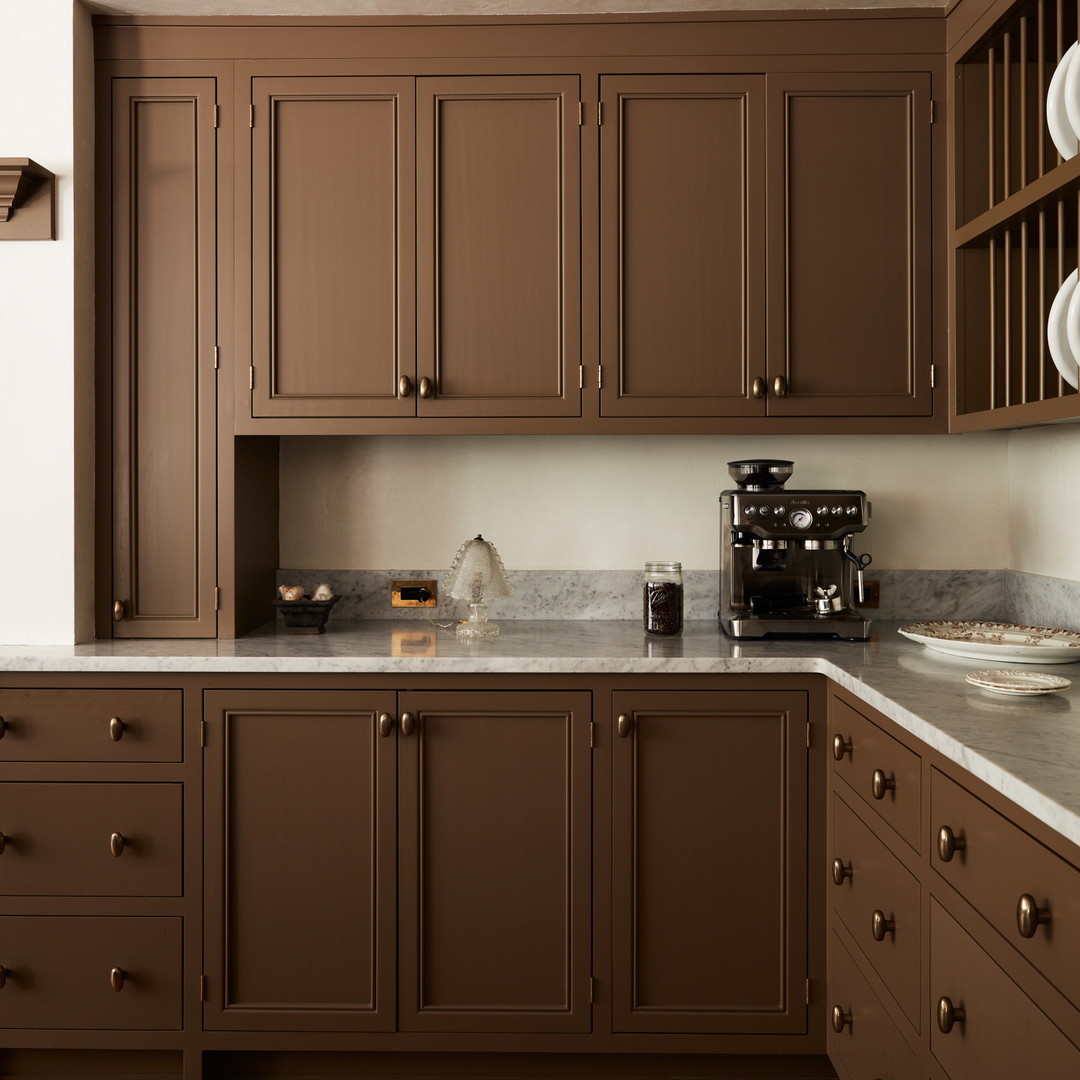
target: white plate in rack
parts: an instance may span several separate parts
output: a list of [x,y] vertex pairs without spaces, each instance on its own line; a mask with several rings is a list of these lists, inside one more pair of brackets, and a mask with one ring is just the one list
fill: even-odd
[[1070,663],[1080,661],[1080,633],[1059,629],[991,622],[929,621],[902,626],[898,632],[911,640],[919,642],[931,649],[955,656],[1036,664]]
[[[1061,363],[1051,348],[1051,353],[1055,364],[1066,383],[1076,389],[1080,378],[1080,368],[1077,361],[1080,356],[1080,288],[1074,288],[1069,304],[1065,321],[1066,331],[1071,357],[1063,358]],[[1080,71],[1080,61],[1075,66]]]
[[1076,155],[1078,147],[1077,140],[1077,133],[1070,121],[1070,114],[1066,101],[1066,86],[1070,70],[1077,51],[1078,43],[1074,42],[1065,53],[1054,72],[1048,88],[1046,106],[1047,125],[1054,144],[1063,158],[1068,159]]
[[966,678],[967,682],[995,693],[1016,696],[1036,696],[1067,690],[1071,685],[1070,680],[1047,674],[1005,669],[968,672]]
[[[1053,362],[1058,371],[1065,380],[1075,387],[1078,369],[1077,360],[1070,344],[1068,321],[1072,301],[1077,291],[1077,284],[1080,273],[1075,269],[1064,281],[1058,291],[1051,306],[1047,322],[1047,341]],[[1080,309],[1076,315],[1080,319]]]

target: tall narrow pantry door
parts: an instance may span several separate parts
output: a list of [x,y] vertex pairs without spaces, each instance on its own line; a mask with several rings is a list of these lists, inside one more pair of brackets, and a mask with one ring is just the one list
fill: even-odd
[[763,77],[754,75],[618,76],[601,79],[601,409],[604,416],[748,416],[764,414],[764,216]]
[[931,415],[932,401],[931,125],[929,73],[774,74],[767,76],[769,288],[769,414],[779,416],[848,416]]
[[332,77],[253,77],[251,286],[252,290],[252,415],[256,417],[364,417],[413,415],[414,338],[413,79],[404,78]]
[[417,267],[419,416],[575,416],[580,414],[580,173],[579,80],[577,76],[421,78],[417,82]]
[[108,170],[111,178],[110,229],[98,239],[110,248],[99,257],[111,277],[111,323],[101,333],[109,342],[112,390],[112,579],[113,635],[117,637],[212,637],[216,635],[216,389],[214,355],[217,304],[215,80],[211,78],[113,79]]

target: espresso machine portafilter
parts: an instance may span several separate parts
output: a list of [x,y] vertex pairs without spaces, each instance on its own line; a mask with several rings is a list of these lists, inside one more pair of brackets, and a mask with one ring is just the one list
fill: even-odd
[[739,487],[721,493],[721,602],[719,616],[723,631],[736,638],[821,636],[857,640],[869,639],[872,624],[853,607],[856,598],[861,599],[862,573],[871,556],[854,554],[853,537],[866,528],[872,508],[864,492],[844,490],[784,490],[793,470],[793,462],[779,459],[751,459],[729,463],[729,473]]

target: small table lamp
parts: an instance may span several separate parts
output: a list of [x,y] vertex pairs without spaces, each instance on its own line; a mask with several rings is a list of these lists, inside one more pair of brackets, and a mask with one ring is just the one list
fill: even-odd
[[489,600],[512,595],[512,588],[508,580],[501,560],[493,545],[478,535],[473,539],[466,541],[459,549],[443,583],[451,597],[468,600],[470,612],[468,620],[457,624],[456,635],[468,639],[491,639],[499,635],[499,626],[487,620],[486,605]]

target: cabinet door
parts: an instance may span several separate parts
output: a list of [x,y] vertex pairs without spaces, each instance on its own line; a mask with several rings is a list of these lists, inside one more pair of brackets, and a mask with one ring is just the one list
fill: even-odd
[[394,714],[394,695],[337,691],[219,691],[205,694],[206,899],[206,969],[209,987],[203,1022],[208,1029],[385,1031],[394,1029],[395,916],[394,849],[395,739],[392,726],[380,725],[381,713]]
[[590,696],[586,693],[446,693],[400,694],[404,737],[399,742],[400,902],[400,1029],[415,1031],[474,1032],[582,1032],[589,1031],[591,775],[589,738]]
[[103,331],[111,363],[112,481],[112,580],[107,602],[122,607],[123,618],[111,624],[114,637],[213,637],[216,633],[216,493],[215,474],[216,208],[215,79],[206,78],[144,79],[117,78],[112,81],[109,169],[111,176],[110,224],[101,263],[112,277],[103,284],[112,293]]
[[252,132],[252,414],[257,417],[333,417],[413,415],[415,398],[399,392],[399,377],[414,375],[413,79],[403,78],[334,77],[252,78],[254,125]]
[[754,379],[764,379],[764,212],[763,77],[746,75],[622,76],[602,78],[601,175],[601,410],[607,416],[727,416],[764,414],[765,400],[754,396]]
[[613,712],[618,718],[613,745],[613,936],[612,1011],[614,1030],[628,1032],[775,1033],[805,1031],[807,750],[805,745],[806,695],[801,692],[672,692],[614,693]]
[[578,121],[579,77],[578,76],[421,78],[417,82],[417,225],[418,379],[422,379],[419,416],[571,416],[580,415],[580,129]]
[[[767,75],[768,177],[769,411],[771,415],[836,416],[930,415],[932,411],[930,76],[924,73]],[[784,380],[783,397],[774,393],[777,378]]]

